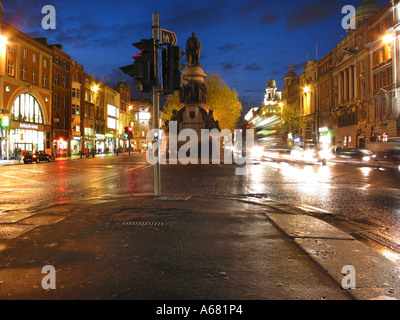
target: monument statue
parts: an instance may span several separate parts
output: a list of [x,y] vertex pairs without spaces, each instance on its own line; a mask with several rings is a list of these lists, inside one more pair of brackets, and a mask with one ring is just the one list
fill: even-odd
[[189,38],[186,43],[186,58],[189,65],[200,65],[199,61],[201,49],[201,44],[195,33],[192,33],[192,37]]

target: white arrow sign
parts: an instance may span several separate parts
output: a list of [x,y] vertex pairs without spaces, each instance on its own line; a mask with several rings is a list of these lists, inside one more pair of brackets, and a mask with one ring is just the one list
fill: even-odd
[[161,43],[168,44],[172,44],[170,45],[175,46],[177,43],[178,42],[176,34],[174,32],[163,29],[161,29]]

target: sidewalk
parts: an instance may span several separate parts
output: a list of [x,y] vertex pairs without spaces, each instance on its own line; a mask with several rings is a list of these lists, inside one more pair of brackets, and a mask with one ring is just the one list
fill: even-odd
[[[136,195],[128,194],[90,199],[84,202],[72,202],[47,208],[32,209],[30,214],[17,212],[0,216],[0,245],[2,259],[0,297],[4,299],[72,299],[168,300],[320,300],[378,299],[400,298],[399,266],[356,240],[352,236],[305,211],[288,205],[257,199],[176,195],[156,197],[146,194]],[[44,276],[41,272],[44,265],[53,265],[57,272],[57,289],[45,290],[40,286]],[[342,268],[349,265],[354,266],[356,273],[356,290],[342,290]]]
[[[63,161],[78,160],[91,159],[94,157],[90,156],[91,157],[82,156],[82,157],[78,155],[79,156],[63,157],[57,157],[52,160],[55,161]],[[17,161],[19,160],[0,160],[0,166],[4,166],[17,165],[24,164],[23,160]],[[96,153],[95,158],[99,158],[118,157],[124,157],[128,156],[128,153],[119,154],[118,156],[115,154],[111,153],[109,154],[97,154]],[[145,157],[145,153],[131,152],[131,156],[138,155],[144,155]]]

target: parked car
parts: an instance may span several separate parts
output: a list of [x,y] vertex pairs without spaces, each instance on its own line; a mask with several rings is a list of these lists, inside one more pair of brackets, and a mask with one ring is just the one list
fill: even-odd
[[25,164],[29,162],[33,163],[34,162],[39,163],[37,162],[44,161],[51,162],[51,156],[47,154],[43,151],[38,151],[34,152],[30,151],[26,151],[24,155],[23,160]]
[[345,149],[339,153],[337,155],[338,158],[345,159],[361,160],[367,162],[374,159],[375,154],[371,151],[366,149],[348,148],[349,149]]

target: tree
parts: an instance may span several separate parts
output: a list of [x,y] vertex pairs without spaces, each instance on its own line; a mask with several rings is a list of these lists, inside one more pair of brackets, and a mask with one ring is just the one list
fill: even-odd
[[[238,98],[238,94],[234,89],[232,90],[227,86],[225,81],[218,75],[207,73],[207,77],[205,83],[207,95],[206,102],[209,108],[213,111],[214,119],[219,122],[221,130],[226,129],[233,131],[240,118],[242,109],[242,105]],[[180,106],[179,93],[177,90],[175,93],[167,96],[163,114],[164,112],[163,122],[171,119],[173,109],[179,110]]]
[[207,104],[214,112],[214,117],[219,123],[221,129],[228,129],[233,132],[240,118],[242,109],[242,105],[238,98],[238,93],[234,89],[232,90],[228,87],[225,81],[218,75],[207,73],[207,77],[205,81],[206,88],[207,94]]
[[293,104],[287,104],[283,107],[282,112],[282,131],[287,134],[287,133],[291,133],[295,135],[300,133],[305,127],[307,123],[307,122],[301,113],[300,107],[301,106],[297,103]]
[[163,110],[163,124],[165,124],[165,121],[170,120],[172,116],[173,112],[173,110],[179,110],[180,102],[179,91],[175,91],[174,93],[166,96],[166,99],[165,104]]

